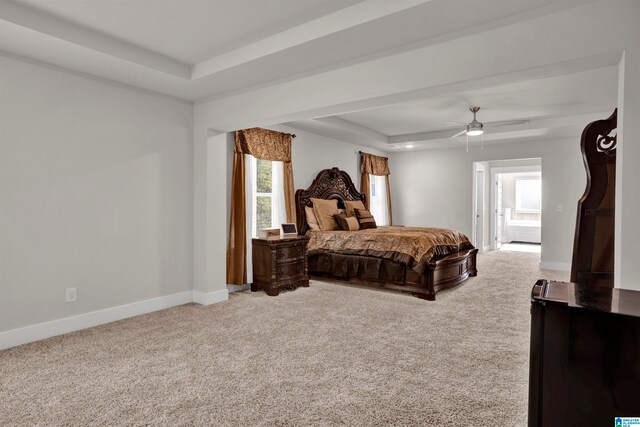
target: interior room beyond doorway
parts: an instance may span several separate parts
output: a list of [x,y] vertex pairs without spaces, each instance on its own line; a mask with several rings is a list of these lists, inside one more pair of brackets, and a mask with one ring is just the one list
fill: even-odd
[[473,203],[473,240],[475,245],[483,251],[496,250],[541,253],[542,229],[542,166],[540,157],[531,159],[516,159],[480,162],[474,162]]

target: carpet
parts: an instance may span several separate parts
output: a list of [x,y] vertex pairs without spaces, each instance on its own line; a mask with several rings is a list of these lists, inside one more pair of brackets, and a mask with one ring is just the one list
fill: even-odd
[[113,425],[310,426],[347,425],[526,426],[531,287],[538,278],[568,279],[568,274],[537,270],[537,254],[497,251],[478,256],[478,276],[455,288],[438,293],[436,302],[425,301],[407,294],[315,281],[309,287],[271,297],[247,291],[230,294],[230,301],[206,307],[189,304],[72,333],[0,352],[0,425],[95,426]]

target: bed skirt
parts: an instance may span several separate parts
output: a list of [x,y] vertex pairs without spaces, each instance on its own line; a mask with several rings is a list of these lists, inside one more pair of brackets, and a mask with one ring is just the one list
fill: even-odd
[[309,255],[309,272],[313,275],[328,275],[341,280],[357,277],[366,280],[377,282],[390,282],[398,285],[411,284],[418,285],[420,282],[420,275],[402,264],[386,259],[354,255],[349,255],[330,253],[320,253],[322,254]]
[[434,300],[438,290],[455,286],[465,281],[468,277],[477,275],[476,262],[476,257],[478,250],[474,248],[461,251],[446,256],[433,259],[429,262],[426,271],[421,275],[401,263],[381,258],[333,253],[322,253],[310,254],[308,258],[309,274],[313,276],[347,281],[355,283],[379,285],[388,288],[412,293],[420,298]]

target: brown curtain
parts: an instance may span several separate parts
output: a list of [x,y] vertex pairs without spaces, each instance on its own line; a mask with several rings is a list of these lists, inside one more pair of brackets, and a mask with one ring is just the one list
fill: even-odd
[[386,176],[387,201],[389,224],[393,224],[392,219],[392,208],[391,203],[390,180],[389,181],[390,172],[388,162],[388,158],[374,155],[372,154],[361,152],[361,178],[360,191],[366,196],[365,205],[367,209],[370,209],[370,180],[369,175]]
[[361,178],[360,188],[361,192],[365,195],[365,206],[367,210],[370,210],[370,196],[371,198],[370,189],[370,182],[369,173],[363,172],[362,171]]
[[230,224],[227,251],[227,284],[243,284],[247,283],[246,246],[246,205],[245,182],[245,169],[244,154],[252,155],[258,159],[284,162],[284,184],[285,206],[287,222],[296,223],[293,171],[291,160],[291,142],[293,135],[260,128],[252,128],[235,132],[235,136],[231,202],[230,211]]
[[244,154],[234,149],[234,157],[232,177],[232,189],[230,205],[230,224],[227,249],[227,284],[243,284],[247,282],[246,249],[246,218],[245,214],[246,210],[245,187],[245,163]]

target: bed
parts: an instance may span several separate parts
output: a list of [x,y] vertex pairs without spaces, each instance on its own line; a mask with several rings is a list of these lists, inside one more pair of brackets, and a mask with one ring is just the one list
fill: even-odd
[[[311,231],[307,223],[305,207],[312,207],[312,199],[337,199],[339,208],[345,208],[344,201],[364,201],[366,196],[358,191],[347,173],[336,168],[321,170],[309,188],[297,190],[295,196],[298,232],[302,235],[309,235],[308,258],[309,274],[314,277],[342,280],[360,284],[378,286],[412,293],[422,299],[435,300],[437,291],[458,285],[471,276],[477,276],[476,261],[477,250],[473,247],[466,236],[454,230],[393,226],[370,230],[350,231]],[[385,241],[392,242],[390,247],[383,246]],[[430,250],[426,248],[429,242],[433,244]]]

